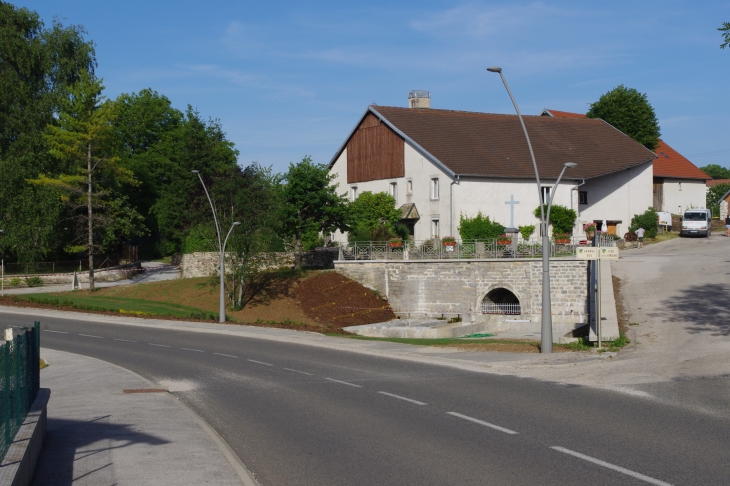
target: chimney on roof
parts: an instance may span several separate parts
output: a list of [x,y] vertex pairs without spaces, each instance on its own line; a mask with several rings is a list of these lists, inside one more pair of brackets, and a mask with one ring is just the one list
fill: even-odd
[[409,104],[409,108],[430,108],[430,92],[422,90],[414,90],[409,92],[408,96]]

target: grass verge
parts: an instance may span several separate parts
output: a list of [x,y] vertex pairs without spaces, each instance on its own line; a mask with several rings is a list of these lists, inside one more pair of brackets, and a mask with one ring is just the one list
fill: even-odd
[[15,302],[20,303],[26,302],[61,308],[97,312],[107,312],[139,317],[170,317],[183,319],[214,320],[218,319],[218,313],[209,312],[196,308],[167,302],[153,301],[135,298],[105,296],[76,292],[61,296],[49,294],[36,294],[15,296],[11,297]]
[[[457,338],[437,338],[433,339],[411,338],[387,338],[371,337],[348,334],[341,334],[325,333],[326,335],[358,340],[390,342],[412,345],[425,346],[450,347],[466,351],[497,351],[514,352],[539,353],[540,349],[540,342],[531,340],[468,338],[463,337]],[[588,347],[584,348],[575,348],[571,345],[553,344],[554,351],[558,352],[581,351],[589,349]]]

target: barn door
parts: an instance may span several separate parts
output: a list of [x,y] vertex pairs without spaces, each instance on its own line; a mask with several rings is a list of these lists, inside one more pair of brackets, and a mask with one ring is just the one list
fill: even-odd
[[653,183],[653,206],[656,211],[663,211],[663,183]]

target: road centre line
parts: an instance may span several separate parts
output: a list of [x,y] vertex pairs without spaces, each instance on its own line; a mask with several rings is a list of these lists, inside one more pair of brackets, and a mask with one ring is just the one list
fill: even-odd
[[573,456],[609,469],[613,470],[658,486],[673,486],[670,484],[630,470],[580,453],[558,446],[554,446],[550,448]]
[[44,330],[44,332],[58,333],[63,334],[68,334],[68,332],[58,331],[48,330]]
[[413,403],[419,405],[423,406],[427,405],[426,403],[411,399],[397,395],[386,392],[380,391],[377,393],[381,394],[395,398]]
[[94,335],[82,334],[78,334],[79,336],[95,338],[103,339],[103,337]]
[[138,341],[129,340],[117,338],[114,338],[115,341],[120,341],[124,342],[137,343]]
[[248,359],[248,361],[259,364],[269,366],[273,366],[273,364],[271,364],[255,360],[251,359]]
[[171,346],[159,344],[152,343],[148,343],[146,344],[159,347],[163,347],[170,348]]
[[183,350],[185,350],[197,352],[203,352],[205,351],[201,350],[190,348],[181,347],[180,349]]
[[228,355],[229,354],[217,353],[215,352],[212,354],[227,357],[234,358],[238,359],[238,356]]
[[313,376],[313,374],[311,373],[301,371],[293,369],[287,368],[283,368],[283,369],[297,373],[304,374],[304,375]]
[[471,417],[454,412],[446,412],[447,414],[467,420],[484,426],[489,427],[502,432],[513,435],[518,434],[518,432],[487,422]]
[[324,378],[327,380],[334,382],[351,386],[356,387],[361,387],[363,386],[359,385],[343,381],[330,378]]

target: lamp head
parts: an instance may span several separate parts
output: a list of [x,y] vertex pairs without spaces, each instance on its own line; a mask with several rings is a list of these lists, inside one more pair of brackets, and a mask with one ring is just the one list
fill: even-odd
[[492,66],[487,68],[487,71],[495,73],[501,73],[502,71],[502,67]]
[[564,165],[565,168],[571,169],[577,167],[578,164],[573,162],[566,162]]
[[233,222],[233,224],[231,225],[236,226],[242,224],[239,222]]
[[197,174],[200,172],[197,170],[192,170],[191,172],[195,174]]

